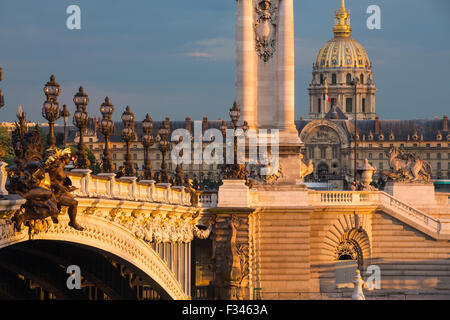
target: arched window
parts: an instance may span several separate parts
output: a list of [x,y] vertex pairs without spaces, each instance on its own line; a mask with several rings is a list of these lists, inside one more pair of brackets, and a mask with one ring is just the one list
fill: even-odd
[[323,85],[324,83],[324,78],[323,74],[320,74],[320,84]]
[[346,76],[346,83],[347,85],[351,85],[352,81],[351,73],[350,75],[349,72]]
[[332,75],[332,83],[334,86],[337,82],[337,76],[334,72]]
[[364,76],[362,73],[360,76],[360,83],[363,84],[364,84]]

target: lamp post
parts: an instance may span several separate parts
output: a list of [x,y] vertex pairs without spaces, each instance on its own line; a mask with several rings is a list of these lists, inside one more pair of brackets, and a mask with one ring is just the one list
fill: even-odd
[[88,115],[86,111],[87,104],[89,103],[88,95],[84,92],[83,87],[80,87],[78,93],[76,93],[73,100],[77,108],[73,116],[73,123],[79,130],[79,140],[77,156],[75,167],[77,169],[86,169],[89,167],[90,163],[88,159],[87,154],[86,148],[84,142],[84,132],[86,128],[88,121]]
[[60,117],[62,117],[64,122],[64,148],[66,148],[67,142],[67,121],[70,115],[70,113],[68,110],[66,105],[64,103],[63,108],[63,109],[60,114]]
[[[4,98],[4,96],[1,90],[0,91],[0,108],[2,108],[3,107],[5,103]],[[2,69],[0,66],[0,81],[4,80],[3,79],[3,76],[4,74]]]
[[[0,91],[0,108],[1,108],[5,105],[4,96],[1,90]],[[0,159],[3,159],[4,155],[5,157],[5,152],[0,145]],[[2,69],[0,66],[0,81],[4,80],[3,79],[3,76],[4,74]],[[1,160],[0,162],[2,162]]]
[[102,159],[101,168],[101,173],[113,173],[113,166],[110,149],[110,144],[109,139],[111,135],[114,128],[114,123],[111,119],[114,109],[113,105],[110,101],[108,97],[106,97],[100,108],[100,113],[101,111],[103,117],[100,123],[100,130],[104,136],[105,140],[105,145]]
[[166,161],[166,155],[169,150],[171,146],[169,141],[170,129],[170,118],[166,116],[165,122],[164,120],[162,127],[158,131],[156,139],[159,145],[159,148],[162,154],[162,158],[161,169],[158,178],[158,183],[169,183],[170,178]]
[[354,182],[356,185],[357,165],[357,145],[358,141],[357,126],[357,112],[356,108],[357,104],[356,98],[357,100],[357,92],[358,78],[356,77],[353,82],[355,91],[355,95],[354,93],[355,98],[354,117],[354,128],[355,126],[354,133]]
[[151,165],[151,159],[150,154],[151,148],[154,143],[154,139],[152,133],[153,125],[153,121],[151,117],[147,114],[145,119],[142,122],[142,131],[143,129],[142,143],[144,147],[144,163],[143,180],[154,180],[154,174]]
[[[244,132],[244,135],[248,130],[248,125],[246,121],[244,121],[242,126],[238,127],[238,122],[240,118],[241,114],[240,110],[236,102],[234,102],[232,107],[229,112],[230,117],[232,122],[233,133],[234,137],[234,157],[233,164],[229,166],[225,165],[225,171],[224,175],[226,179],[230,179],[247,180],[247,174],[248,176],[247,170],[244,165],[238,163],[238,159],[237,154],[238,153],[237,146],[237,129],[241,128]],[[223,122],[221,127],[222,133],[226,133],[226,124],[227,123]]]
[[55,80],[54,74],[52,75],[49,82],[46,83],[43,90],[47,98],[43,105],[42,112],[42,116],[48,121],[49,125],[49,131],[47,139],[48,144],[50,149],[54,149],[56,146],[56,139],[54,135],[54,124],[56,120],[60,117],[60,109],[57,100],[61,90],[59,84]]
[[135,119],[134,115],[131,111],[129,106],[127,106],[125,112],[123,113],[121,118],[123,122],[124,127],[121,132],[121,138],[125,141],[127,150],[126,153],[126,158],[124,171],[124,175],[128,177],[132,177],[136,175],[136,170],[135,170],[131,154],[130,146],[130,142],[136,139],[136,135],[134,129],[134,119]]

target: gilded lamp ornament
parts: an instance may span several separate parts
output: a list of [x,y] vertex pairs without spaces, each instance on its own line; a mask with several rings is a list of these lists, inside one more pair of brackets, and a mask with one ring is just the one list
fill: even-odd
[[[4,96],[1,90],[0,91],[0,108],[4,106],[5,103]],[[3,76],[4,74],[2,69],[0,66],[0,81],[4,80],[3,79]]]
[[70,112],[68,110],[66,105],[64,103],[63,108],[63,110],[61,110],[60,117],[63,118],[64,124],[64,147],[68,146],[67,145],[67,122],[70,116]]
[[158,183],[170,183],[170,178],[168,170],[167,161],[167,152],[170,150],[171,146],[169,139],[170,131],[170,118],[166,116],[165,122],[164,120],[162,127],[158,131],[156,139],[157,142],[162,155],[161,169],[158,178]]
[[126,159],[124,167],[124,176],[132,177],[136,175],[136,170],[135,170],[131,154],[130,143],[136,139],[136,136],[134,128],[134,122],[135,118],[133,113],[131,111],[129,106],[127,106],[125,112],[123,113],[121,118],[123,122],[124,126],[121,132],[121,138],[125,141],[126,145]]
[[154,143],[154,139],[152,134],[153,126],[153,121],[151,117],[147,114],[145,119],[142,122],[142,131],[143,129],[142,143],[144,147],[144,163],[143,180],[154,180],[154,174],[152,169],[151,164],[150,150]]
[[100,123],[100,129],[105,139],[105,145],[103,155],[102,157],[101,170],[102,173],[113,173],[113,165],[110,148],[110,143],[109,139],[113,131],[114,127],[114,123],[111,119],[114,109],[113,105],[110,101],[108,97],[106,97],[100,108],[100,113],[101,111],[103,117]]
[[[232,107],[229,112],[229,115],[231,119],[233,131],[234,141],[233,160],[233,164],[226,164],[222,165],[222,173],[225,179],[238,180],[248,180],[248,173],[246,167],[239,161],[238,157],[237,142],[238,138],[237,133],[238,129],[242,129],[244,136],[248,130],[248,125],[246,121],[243,121],[243,123],[240,127],[238,124],[241,114],[241,112],[236,102],[234,102]],[[224,135],[225,142],[228,129],[226,131],[226,123],[222,122],[221,129],[222,133],[226,133]]]
[[48,144],[51,149],[55,149],[56,145],[56,139],[54,133],[54,124],[56,120],[60,117],[60,111],[59,104],[57,100],[61,90],[59,84],[55,80],[54,74],[52,75],[49,80],[45,85],[43,90],[46,96],[46,100],[43,105],[42,112],[42,116],[48,121],[49,125],[49,131],[47,139]]
[[77,108],[73,116],[73,123],[79,130],[79,142],[78,147],[77,158],[74,166],[78,169],[86,169],[89,167],[90,163],[88,159],[86,147],[84,143],[84,135],[87,125],[89,117],[86,111],[87,104],[89,103],[89,99],[87,94],[84,91],[83,87],[79,87],[79,92],[75,94],[73,101]]

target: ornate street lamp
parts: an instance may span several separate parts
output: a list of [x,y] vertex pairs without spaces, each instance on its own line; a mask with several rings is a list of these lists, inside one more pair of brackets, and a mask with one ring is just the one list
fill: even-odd
[[[4,100],[4,96],[1,90],[0,91],[0,108],[2,108],[3,107],[5,103]],[[4,74],[2,69],[0,66],[0,81],[4,80],[3,79],[3,76]]]
[[162,126],[158,131],[156,139],[159,145],[159,148],[162,154],[162,158],[161,169],[158,178],[158,183],[169,183],[170,179],[167,165],[166,160],[166,153],[170,150],[171,146],[169,141],[170,129],[170,118],[167,116]]
[[[1,90],[0,91],[0,108],[1,108],[5,105],[4,96]],[[2,148],[0,144],[0,162],[3,162],[1,161],[5,155],[5,151]],[[2,69],[0,66],[0,81],[4,80],[3,79],[3,76],[4,74]]]
[[75,168],[80,169],[86,169],[89,167],[90,163],[88,159],[87,154],[86,148],[84,142],[84,132],[87,126],[88,120],[88,115],[86,111],[87,104],[89,103],[89,99],[87,95],[81,86],[78,93],[76,93],[73,100],[77,108],[73,116],[73,123],[79,130],[79,140],[77,156]]
[[357,156],[358,140],[357,121],[357,112],[356,108],[357,104],[357,96],[358,80],[359,80],[356,76],[353,81],[354,89],[355,90],[354,97],[355,104],[354,111],[354,161],[354,179],[353,183],[356,184],[357,166]]
[[147,113],[145,120],[142,121],[142,131],[143,129],[142,143],[144,147],[144,163],[143,180],[154,180],[154,174],[151,165],[151,159],[150,154],[151,148],[154,143],[154,139],[152,133],[153,125],[153,121],[151,117]]
[[46,96],[47,100],[44,102],[42,110],[42,116],[48,121],[49,125],[49,131],[47,139],[48,144],[50,147],[50,149],[54,149],[56,146],[56,139],[54,135],[54,124],[56,120],[60,117],[60,109],[57,100],[60,93],[60,88],[59,84],[55,80],[54,74],[52,75],[49,82],[47,82],[43,90]]
[[[229,115],[231,119],[234,133],[234,159],[233,164],[229,165],[225,165],[222,167],[223,173],[225,179],[232,179],[247,180],[248,174],[246,167],[238,162],[237,153],[237,136],[236,131],[240,128],[246,133],[249,127],[246,121],[244,121],[242,126],[238,127],[238,122],[240,118],[241,114],[240,110],[236,102],[234,102],[232,107],[229,112]],[[224,135],[224,139],[226,140],[226,123],[222,121],[221,130]]]
[[130,142],[136,140],[136,135],[134,129],[134,119],[135,119],[134,115],[131,111],[128,105],[125,112],[123,113],[121,118],[123,122],[124,126],[121,132],[121,137],[126,143],[127,150],[126,154],[126,158],[124,171],[124,175],[128,177],[132,177],[136,175],[136,170],[135,170],[131,154],[130,146]]
[[110,144],[109,139],[111,135],[114,128],[114,123],[111,119],[114,109],[113,105],[110,101],[108,97],[106,97],[100,108],[100,113],[101,111],[103,117],[100,123],[100,129],[105,139],[105,145],[102,159],[101,168],[101,173],[113,173],[113,166],[111,154],[110,149]]
[[60,114],[60,117],[63,118],[64,124],[64,148],[66,148],[67,142],[67,122],[69,118],[70,114],[70,113],[68,110],[66,105],[64,103],[63,108],[63,109]]

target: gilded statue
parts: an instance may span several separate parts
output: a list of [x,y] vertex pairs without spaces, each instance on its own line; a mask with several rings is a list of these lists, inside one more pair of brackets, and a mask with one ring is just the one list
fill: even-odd
[[12,134],[12,141],[15,153],[15,165],[11,167],[8,173],[9,182],[6,187],[9,192],[21,195],[26,201],[20,210],[13,215],[12,219],[16,229],[20,231],[23,223],[30,227],[38,220],[43,220],[50,217],[54,223],[58,223],[58,216],[63,205],[69,207],[70,226],[78,230],[84,230],[76,221],[77,202],[74,197],[70,192],[74,189],[71,185],[70,179],[64,171],[64,166],[68,164],[71,160],[69,148],[62,150],[55,148],[44,152],[43,142],[37,124],[33,130],[28,128],[25,115],[20,108],[17,116],[19,120],[15,125],[15,129]]

